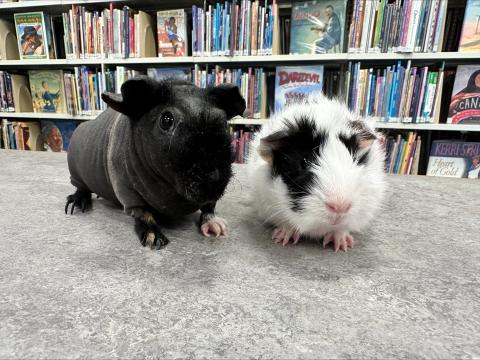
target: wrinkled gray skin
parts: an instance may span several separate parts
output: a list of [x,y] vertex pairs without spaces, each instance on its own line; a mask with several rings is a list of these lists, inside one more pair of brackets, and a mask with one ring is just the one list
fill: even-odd
[[[68,164],[71,176],[71,183],[77,188],[77,192],[67,197],[66,213],[69,205],[85,208],[91,203],[91,193],[95,193],[101,197],[116,202],[135,217],[135,229],[143,245],[147,243],[158,248],[168,243],[153,217],[155,213],[174,218],[202,210],[201,225],[215,218],[214,212],[216,201],[222,196],[232,174],[230,140],[226,124],[228,119],[236,115],[241,115],[245,109],[245,102],[235,86],[227,85],[209,89],[200,89],[187,82],[170,80],[159,82],[141,76],[123,83],[120,94],[103,93],[102,98],[111,107],[94,120],[83,123],[76,129],[71,139],[68,155]],[[210,228],[216,235],[224,234],[224,224],[217,223]]]
[[185,198],[172,189],[175,179],[169,181],[162,176],[156,176],[155,172],[143,161],[142,154],[136,151],[129,117],[109,108],[95,120],[79,126],[72,137],[68,154],[68,163],[71,176],[71,184],[80,189],[89,190],[103,198],[113,201],[122,206],[126,212],[149,205],[164,215],[175,216],[182,216],[198,210],[200,204]]

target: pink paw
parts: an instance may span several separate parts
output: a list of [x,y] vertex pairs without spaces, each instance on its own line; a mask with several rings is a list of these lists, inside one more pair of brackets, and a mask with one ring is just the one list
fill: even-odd
[[283,247],[284,246],[288,244],[290,240],[292,240],[294,245],[299,241],[300,237],[300,233],[294,230],[286,228],[280,227],[278,227],[273,230],[272,235],[272,240],[277,244],[282,243]]
[[354,240],[350,233],[345,231],[332,231],[324,235],[323,240],[323,245],[324,249],[330,242],[333,242],[334,250],[336,253],[340,249],[347,253],[348,247],[353,248]]
[[201,225],[200,229],[202,234],[207,237],[210,237],[210,233],[211,234],[215,235],[215,237],[227,235],[226,227],[226,223],[224,219],[215,216],[205,223]]

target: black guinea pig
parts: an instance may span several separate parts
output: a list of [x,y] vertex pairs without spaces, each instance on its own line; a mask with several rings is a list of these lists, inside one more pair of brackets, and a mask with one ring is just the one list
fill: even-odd
[[188,82],[176,80],[158,81],[142,76],[126,81],[121,88],[121,94],[103,93],[102,98],[110,107],[94,120],[83,123],[76,129],[71,139],[68,155],[68,164],[72,183],[77,189],[75,193],[68,196],[65,210],[67,214],[71,203],[71,214],[76,206],[83,211],[91,206],[91,193],[120,204],[125,211],[135,217],[135,230],[142,244],[158,249],[167,244],[169,240],[162,234],[158,221],[159,215],[175,218],[201,210],[200,227],[203,234],[208,237],[211,232],[217,236],[226,234],[225,222],[214,213],[216,203],[223,194],[232,175],[231,160],[231,147],[227,121],[233,116],[242,114],[245,109],[245,102],[236,86],[223,85],[207,89],[201,89]]

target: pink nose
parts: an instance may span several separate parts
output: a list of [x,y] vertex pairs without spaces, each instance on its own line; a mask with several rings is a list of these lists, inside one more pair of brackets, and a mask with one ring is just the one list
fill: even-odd
[[352,205],[350,201],[346,200],[327,200],[326,202],[325,200],[325,205],[328,210],[329,211],[338,214],[343,214],[347,213],[350,209]]

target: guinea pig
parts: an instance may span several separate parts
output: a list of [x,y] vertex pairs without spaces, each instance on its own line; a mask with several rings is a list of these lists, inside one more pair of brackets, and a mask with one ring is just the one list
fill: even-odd
[[323,247],[332,242],[335,252],[353,247],[353,238],[351,232],[361,231],[374,216],[382,201],[385,186],[383,169],[384,151],[375,133],[366,121],[348,110],[344,104],[337,100],[328,98],[320,94],[316,94],[303,101],[289,105],[282,111],[272,116],[268,123],[264,125],[254,140],[252,154],[248,161],[248,173],[253,199],[252,204],[261,219],[274,226],[272,241],[285,245],[291,242],[295,245],[302,236],[323,239]]
[[105,93],[101,97],[110,107],[94,120],[82,123],[73,133],[68,153],[68,164],[71,182],[76,188],[75,193],[68,196],[65,211],[73,214],[75,206],[83,211],[91,207],[91,193],[123,206],[124,211],[135,217],[135,230],[143,246],[159,249],[169,242],[160,229],[159,217],[177,218],[201,210],[200,221],[200,230],[205,237],[212,233],[217,236],[226,234],[225,221],[215,215],[216,202],[220,199],[232,175],[232,153],[227,121],[231,117],[242,114],[245,109],[245,102],[236,86],[224,85],[206,89],[199,88],[188,82],[176,80],[158,81],[142,76],[126,81],[121,87],[121,94]]

